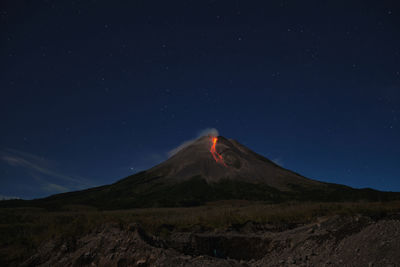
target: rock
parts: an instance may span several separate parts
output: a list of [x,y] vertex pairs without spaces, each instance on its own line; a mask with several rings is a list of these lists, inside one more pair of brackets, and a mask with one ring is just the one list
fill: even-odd
[[67,252],[68,251],[68,247],[66,243],[64,243],[60,248],[61,252]]
[[190,260],[192,257],[189,255],[186,255],[179,257],[184,260]]
[[141,266],[145,265],[147,261],[146,259],[141,259],[137,261],[136,264],[136,265]]

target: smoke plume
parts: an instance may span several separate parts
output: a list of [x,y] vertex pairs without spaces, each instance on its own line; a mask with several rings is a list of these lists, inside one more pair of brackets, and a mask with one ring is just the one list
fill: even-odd
[[190,145],[197,139],[203,136],[211,135],[212,136],[219,136],[219,133],[217,129],[213,128],[207,128],[202,130],[201,130],[194,139],[191,139],[186,141],[182,143],[177,147],[173,149],[168,152],[168,156],[170,157],[174,155],[181,150],[186,147]]

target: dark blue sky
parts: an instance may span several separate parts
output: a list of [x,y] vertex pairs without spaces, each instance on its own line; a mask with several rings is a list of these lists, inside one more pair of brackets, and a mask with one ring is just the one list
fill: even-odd
[[0,3],[0,120],[0,196],[30,198],[110,183],[165,160],[169,151],[186,140],[194,138],[204,128],[215,127],[225,137],[235,139],[257,152],[292,170],[311,178],[358,187],[370,187],[383,190],[400,191],[400,4],[395,1],[141,1],[35,1],[7,0]]

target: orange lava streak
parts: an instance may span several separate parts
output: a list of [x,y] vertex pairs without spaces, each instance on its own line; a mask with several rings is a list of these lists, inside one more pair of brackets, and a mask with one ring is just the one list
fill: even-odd
[[210,151],[213,156],[213,157],[217,163],[223,164],[225,167],[226,165],[223,159],[222,155],[219,154],[216,150],[216,145],[218,138],[216,137],[211,137],[212,145],[210,149]]

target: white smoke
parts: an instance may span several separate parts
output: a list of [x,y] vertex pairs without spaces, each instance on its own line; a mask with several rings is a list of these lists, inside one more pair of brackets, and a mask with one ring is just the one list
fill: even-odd
[[173,149],[168,152],[168,156],[170,157],[174,155],[181,150],[186,147],[192,144],[197,139],[201,137],[210,135],[211,136],[219,136],[219,133],[217,129],[213,128],[207,128],[202,130],[201,130],[194,139],[191,139],[186,141],[182,143],[177,147]]
[[204,136],[208,136],[208,135],[217,137],[218,135],[219,137],[219,133],[217,129],[215,128],[206,128],[199,132],[196,139],[201,137]]

